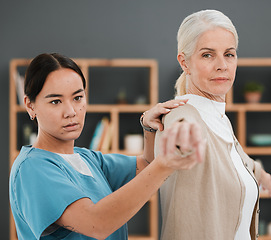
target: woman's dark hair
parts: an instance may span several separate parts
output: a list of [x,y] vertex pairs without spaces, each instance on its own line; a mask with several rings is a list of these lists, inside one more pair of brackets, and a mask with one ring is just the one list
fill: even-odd
[[79,74],[82,79],[84,90],[86,86],[86,82],[82,72],[78,66],[74,61],[67,57],[57,53],[47,54],[48,53],[43,53],[34,58],[27,69],[25,78],[24,89],[25,95],[29,98],[31,102],[35,101],[36,97],[42,89],[46,80],[47,76],[52,72],[62,68],[67,68],[72,70]]

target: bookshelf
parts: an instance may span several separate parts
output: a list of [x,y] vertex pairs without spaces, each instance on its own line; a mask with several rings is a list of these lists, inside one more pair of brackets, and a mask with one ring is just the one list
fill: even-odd
[[[153,106],[158,102],[158,65],[156,60],[152,59],[73,59],[81,69],[86,79],[87,114],[104,114],[108,116],[112,125],[113,131],[110,150],[103,153],[120,153],[130,155],[132,155],[120,146],[120,138],[124,136],[120,136],[120,116],[123,114],[137,114],[139,115]],[[144,69],[148,71],[146,83],[148,94],[146,103],[141,104],[131,103],[124,104],[110,103],[101,104],[91,102],[90,90],[92,82],[92,70],[93,68],[104,69],[128,69]],[[22,122],[21,118],[26,120],[31,124],[30,120],[26,118],[27,114],[25,109],[18,101],[17,96],[15,75],[20,68],[26,69],[32,59],[13,59],[10,63],[10,77],[9,100],[9,115],[10,123],[9,134],[10,138],[9,143],[9,163],[10,169],[19,151],[22,144],[20,142],[20,138]],[[158,240],[158,197],[156,193],[148,202],[148,233],[143,235],[139,233],[140,234],[129,235],[129,240]],[[10,210],[10,240],[17,240],[15,224]],[[85,147],[89,147],[89,142],[84,142]],[[129,81],[129,78],[124,81]],[[88,140],[92,139],[90,136]]]
[[[236,136],[238,140],[247,154],[251,156],[266,156],[271,155],[271,146],[254,146],[249,143],[249,131],[252,125],[248,125],[249,114],[253,114],[253,118],[255,115],[255,119],[260,120],[260,113],[271,113],[271,102],[255,103],[246,103],[241,100],[237,101],[235,98],[240,98],[240,92],[238,93],[234,92],[236,84],[241,81],[246,82],[249,77],[248,74],[253,75],[253,71],[256,71],[256,81],[260,81],[265,80],[257,77],[257,73],[261,71],[271,71],[271,58],[239,58],[235,83],[232,89],[227,95],[226,100],[227,103],[225,111],[235,113],[235,124]],[[266,235],[262,235],[257,239],[262,240],[271,240],[271,236]],[[269,196],[265,193],[261,193],[260,196],[261,199],[271,200]],[[247,79],[242,79],[242,74],[238,74],[239,69],[240,70],[245,73],[245,78]],[[261,209],[261,203],[260,205],[261,212],[265,211],[265,209]],[[269,128],[265,127],[267,133]],[[266,89],[267,92],[270,89]]]

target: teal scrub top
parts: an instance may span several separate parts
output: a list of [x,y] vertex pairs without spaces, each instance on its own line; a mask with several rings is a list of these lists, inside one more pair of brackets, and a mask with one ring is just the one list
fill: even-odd
[[[70,231],[61,227],[49,235],[42,237],[42,233],[58,219],[69,205],[79,199],[84,198],[89,198],[95,203],[113,192],[134,178],[136,173],[136,157],[117,154],[104,154],[83,148],[74,147],[74,153],[79,153],[81,158],[88,166],[93,176],[85,175],[77,171],[66,161],[58,154],[24,145],[21,150],[19,155],[13,164],[10,175],[10,204],[15,222],[18,238],[20,240],[42,239],[47,240],[61,239],[70,240],[86,240],[95,239],[78,233]],[[107,240],[124,240],[128,239],[127,226],[126,224],[108,237]]]

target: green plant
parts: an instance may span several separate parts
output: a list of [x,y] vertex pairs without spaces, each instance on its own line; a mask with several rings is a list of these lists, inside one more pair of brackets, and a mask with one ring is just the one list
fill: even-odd
[[263,92],[264,88],[264,85],[260,83],[255,81],[250,81],[252,82],[247,82],[244,87],[244,92]]

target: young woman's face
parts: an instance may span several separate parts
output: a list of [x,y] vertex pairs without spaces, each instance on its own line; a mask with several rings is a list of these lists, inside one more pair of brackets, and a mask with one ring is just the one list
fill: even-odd
[[216,99],[216,98],[225,99],[225,95],[231,88],[234,81],[237,64],[236,43],[234,36],[231,32],[221,28],[214,28],[216,29],[208,30],[199,37],[195,50],[193,54],[187,63],[189,77],[188,86],[188,92],[195,93],[201,93],[205,96],[208,95]]
[[61,69],[54,71],[49,74],[41,91],[37,96],[35,102],[31,103],[38,122],[39,132],[39,139],[41,140],[50,141],[50,139],[60,141],[73,141],[79,137],[83,128],[86,110],[86,98],[81,77],[73,70],[65,68],[61,68]]

